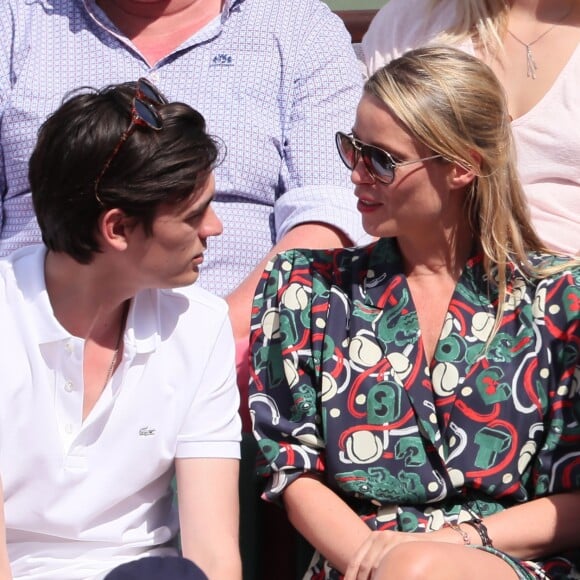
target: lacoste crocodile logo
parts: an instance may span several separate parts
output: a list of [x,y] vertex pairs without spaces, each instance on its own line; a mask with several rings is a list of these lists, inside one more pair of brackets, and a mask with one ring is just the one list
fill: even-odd
[[155,435],[156,431],[156,429],[154,428],[150,428],[146,426],[139,429],[139,436],[146,437]]

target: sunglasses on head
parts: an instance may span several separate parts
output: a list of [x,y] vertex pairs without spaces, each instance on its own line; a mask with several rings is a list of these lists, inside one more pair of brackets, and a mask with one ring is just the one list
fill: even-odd
[[380,148],[373,145],[366,144],[356,138],[351,134],[346,134],[342,132],[337,132],[335,136],[336,144],[340,158],[348,169],[353,170],[361,158],[367,171],[373,179],[385,184],[391,184],[395,178],[395,171],[397,167],[403,166],[442,157],[443,156],[439,154],[423,158],[399,162],[395,161],[392,155],[388,152]]
[[147,78],[139,78],[136,84],[135,94],[132,100],[131,109],[131,120],[129,126],[122,134],[117,144],[108,158],[95,181],[94,188],[95,196],[100,205],[104,205],[101,200],[99,194],[99,190],[100,182],[124,143],[134,131],[137,126],[143,126],[151,129],[157,131],[162,129],[162,120],[155,107],[169,103],[166,98]]

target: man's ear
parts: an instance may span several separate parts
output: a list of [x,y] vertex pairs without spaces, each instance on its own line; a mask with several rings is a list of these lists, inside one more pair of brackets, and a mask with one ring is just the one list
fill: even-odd
[[99,219],[99,231],[101,235],[104,246],[119,251],[124,251],[128,245],[128,239],[134,227],[134,220],[130,218],[120,209],[116,208],[112,208],[102,213]]
[[448,177],[450,189],[463,189],[471,184],[477,176],[481,161],[481,156],[473,150],[470,155],[473,161],[469,166],[465,165],[461,165],[457,163],[453,163],[453,167]]

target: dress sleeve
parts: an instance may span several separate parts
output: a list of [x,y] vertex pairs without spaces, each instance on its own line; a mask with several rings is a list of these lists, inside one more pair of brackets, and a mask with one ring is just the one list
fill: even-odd
[[537,497],[578,489],[580,478],[580,269],[576,268],[556,278],[543,281],[538,287],[535,297],[534,310],[543,322],[538,328],[543,336],[543,341],[550,349],[549,355],[552,362],[551,377],[549,383],[544,439],[536,457],[533,474],[534,492]]
[[294,227],[309,222],[319,222],[334,226],[349,236],[354,243],[366,239],[357,210],[349,172],[340,160],[335,147],[335,133],[340,130],[349,132],[354,121],[356,108],[362,93],[362,70],[351,44],[350,37],[341,20],[322,3],[312,4],[309,12],[299,14],[303,33],[299,42],[284,47],[288,79],[285,86],[289,97],[284,108],[282,161],[279,191],[274,208],[276,243]]
[[258,286],[254,300],[250,346],[251,351],[250,408],[254,432],[262,454],[260,472],[268,478],[264,498],[275,501],[287,485],[306,472],[322,473],[324,469],[324,447],[319,403],[320,385],[317,363],[320,359],[323,336],[313,328],[313,308],[317,308],[317,316],[324,315],[327,305],[323,297],[317,298],[307,256],[301,251],[289,251],[279,256],[269,264]]

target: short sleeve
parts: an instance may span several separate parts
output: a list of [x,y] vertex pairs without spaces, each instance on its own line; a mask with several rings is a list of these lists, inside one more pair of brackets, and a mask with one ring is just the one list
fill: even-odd
[[216,333],[215,341],[204,366],[197,391],[178,437],[176,454],[177,458],[197,457],[212,458],[240,458],[241,420],[238,413],[239,405],[239,393],[236,382],[235,359],[235,347],[232,330],[228,319],[225,315]]

